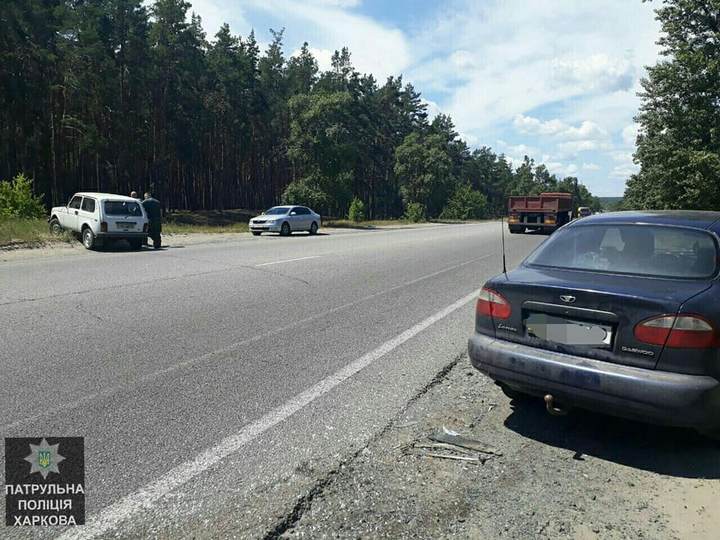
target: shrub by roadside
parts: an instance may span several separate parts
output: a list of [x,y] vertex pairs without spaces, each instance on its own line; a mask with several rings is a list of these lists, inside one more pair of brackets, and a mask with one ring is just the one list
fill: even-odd
[[407,204],[403,219],[411,222],[416,223],[426,221],[426,209],[424,205],[420,203],[413,202]]
[[466,220],[473,219],[481,219],[486,217],[487,199],[481,192],[473,190],[471,186],[466,184],[461,184],[455,191],[440,215],[440,219]]
[[5,219],[16,218],[27,220],[40,219],[45,215],[45,209],[42,200],[42,196],[35,196],[32,191],[32,186],[31,182],[24,174],[20,173],[11,181],[0,181],[0,217]]
[[365,221],[365,205],[360,199],[356,197],[352,201],[349,208],[348,215],[348,219],[353,222],[357,223],[358,222]]

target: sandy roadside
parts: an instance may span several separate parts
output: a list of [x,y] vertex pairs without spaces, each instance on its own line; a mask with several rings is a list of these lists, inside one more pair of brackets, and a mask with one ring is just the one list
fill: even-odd
[[[0,262],[4,262],[31,259],[68,256],[84,254],[86,250],[78,240],[68,242],[56,242],[37,245],[14,244],[7,246],[0,246]],[[163,233],[163,247],[194,245],[253,239],[252,233]],[[385,230],[439,227],[445,226],[445,224],[435,223],[422,223],[411,225],[406,224],[375,227],[371,230]],[[344,227],[340,228],[328,228],[321,229],[323,234],[346,234],[367,232],[369,229]],[[103,249],[108,252],[125,252],[132,253],[126,244],[120,244]]]
[[[473,370],[464,355],[448,373],[416,399],[383,433],[343,467],[312,500],[303,502],[303,511],[287,520],[280,529],[284,538],[578,538],[582,539],[617,538],[718,538],[720,516],[716,511],[720,494],[720,445],[688,431],[655,427],[579,411],[562,418],[548,416],[540,401],[512,402],[490,381]],[[438,458],[428,454],[458,454],[444,449],[427,448],[431,435],[445,428],[461,433],[498,450],[502,455],[486,455],[485,463]]]

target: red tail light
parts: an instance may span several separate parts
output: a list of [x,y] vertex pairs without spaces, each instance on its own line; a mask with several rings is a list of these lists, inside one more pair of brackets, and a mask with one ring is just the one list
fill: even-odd
[[511,307],[509,302],[500,294],[490,289],[483,287],[480,292],[476,307],[476,312],[477,314],[491,317],[499,319],[508,319],[511,314]]
[[101,232],[108,232],[108,226],[107,222],[101,222]]
[[634,330],[635,339],[646,343],[674,348],[709,348],[718,346],[719,342],[715,329],[709,321],[700,316],[691,314],[681,314],[677,315],[662,315],[648,319],[637,324]]

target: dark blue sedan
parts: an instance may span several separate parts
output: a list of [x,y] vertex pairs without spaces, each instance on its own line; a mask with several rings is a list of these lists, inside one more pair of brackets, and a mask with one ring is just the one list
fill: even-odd
[[477,303],[475,332],[469,341],[469,353],[473,366],[493,379],[510,397],[533,395],[544,397],[549,412],[562,413],[567,408],[576,406],[654,423],[690,427],[714,436],[720,435],[720,283],[718,276],[720,212],[674,211],[604,213],[567,224],[537,248],[518,268],[487,281]]

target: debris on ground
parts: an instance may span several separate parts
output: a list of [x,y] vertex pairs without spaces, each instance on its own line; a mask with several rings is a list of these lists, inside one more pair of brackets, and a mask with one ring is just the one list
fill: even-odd
[[506,399],[497,386],[476,372],[472,377],[466,360],[453,368],[431,390],[417,399],[378,438],[370,442],[368,452],[359,452],[340,472],[325,481],[282,538],[493,538],[506,539],[547,538],[620,539],[633,538],[674,539],[681,538],[716,539],[720,524],[720,513],[707,511],[720,497],[720,446],[692,432],[640,424],[577,410],[565,417],[548,416],[542,400],[517,402]]

